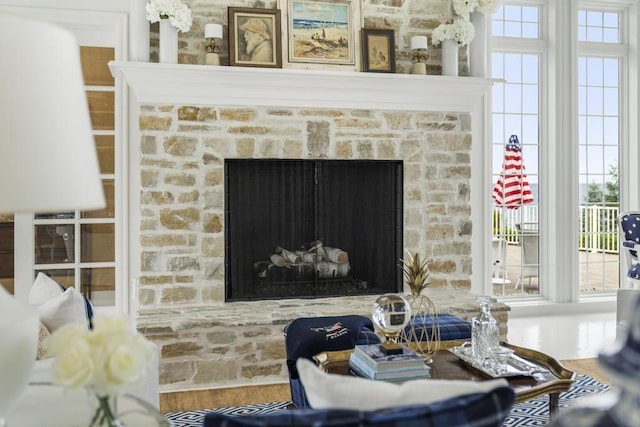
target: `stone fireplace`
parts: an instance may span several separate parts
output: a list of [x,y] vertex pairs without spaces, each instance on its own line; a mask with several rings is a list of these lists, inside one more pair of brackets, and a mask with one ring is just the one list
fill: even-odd
[[[162,348],[160,372],[162,389],[207,388],[287,381],[282,332],[287,322],[296,317],[348,314],[369,315],[376,295],[226,302],[226,224],[225,162],[245,159],[375,161],[399,162],[402,166],[402,248],[428,257],[431,274],[429,293],[441,310],[469,319],[479,311],[472,294],[479,294],[490,276],[489,247],[489,211],[483,208],[490,177],[485,175],[487,158],[484,147],[491,81],[485,79],[290,70],[256,69],[139,63],[111,63],[113,74],[124,79],[133,90],[135,119],[129,153],[134,172],[130,204],[140,208],[131,225],[130,252],[141,256],[131,259],[130,277],[139,277],[139,287],[132,292],[137,296],[139,329]],[[499,303],[494,310],[505,337],[508,307]],[[293,247],[317,239],[301,237],[290,243]]]

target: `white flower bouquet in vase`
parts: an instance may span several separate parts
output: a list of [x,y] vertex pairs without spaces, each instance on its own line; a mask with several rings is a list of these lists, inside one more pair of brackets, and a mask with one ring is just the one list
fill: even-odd
[[179,0],[149,0],[146,6],[146,18],[152,23],[159,22],[159,32],[160,37],[159,54],[160,62],[167,63],[178,63],[178,31],[182,32],[186,32],[190,30],[193,21],[191,10]]
[[432,43],[435,47],[442,43],[442,75],[458,76],[458,49],[469,44],[474,36],[474,27],[468,20],[458,16],[452,23],[445,24],[441,24],[432,31]]
[[146,372],[146,368],[153,358],[153,346],[142,335],[132,329],[127,319],[123,317],[98,317],[93,320],[94,326],[91,331],[82,324],[67,324],[56,330],[45,342],[47,351],[55,357],[52,369],[52,381],[68,389],[86,388],[97,401],[97,407],[90,421],[89,427],[120,427],[124,426],[115,409],[115,400],[123,392],[125,387],[135,384],[142,380]]

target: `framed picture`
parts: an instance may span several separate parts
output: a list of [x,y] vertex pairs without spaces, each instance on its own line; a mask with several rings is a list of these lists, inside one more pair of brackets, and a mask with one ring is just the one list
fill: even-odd
[[281,29],[281,12],[277,9],[242,8],[228,7],[228,13],[229,65],[234,66],[242,66],[282,68],[282,59],[281,44],[282,40]]
[[350,69],[358,72],[360,59],[358,52],[359,42],[358,32],[361,27],[360,0],[279,0],[280,7],[283,12],[283,44],[287,52],[285,56],[286,65],[293,68],[313,68],[314,64],[326,69]]
[[370,72],[395,73],[395,51],[394,30],[362,29],[362,51],[363,71]]

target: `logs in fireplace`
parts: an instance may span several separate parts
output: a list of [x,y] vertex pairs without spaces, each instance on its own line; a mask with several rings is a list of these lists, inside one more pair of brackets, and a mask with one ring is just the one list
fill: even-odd
[[402,162],[389,161],[286,160],[233,159],[225,161],[225,183],[226,297],[227,301],[242,300],[321,297],[396,292],[400,290],[402,275],[396,263],[402,256]]

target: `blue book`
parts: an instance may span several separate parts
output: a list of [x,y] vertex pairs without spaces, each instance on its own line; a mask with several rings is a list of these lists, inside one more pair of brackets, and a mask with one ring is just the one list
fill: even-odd
[[382,352],[380,348],[380,344],[368,344],[366,345],[359,345],[355,346],[353,354],[359,354],[365,362],[373,367],[375,371],[394,370],[405,368],[418,368],[425,365],[423,357],[418,354],[405,345],[402,344],[403,352],[399,354],[393,354],[389,355]]

